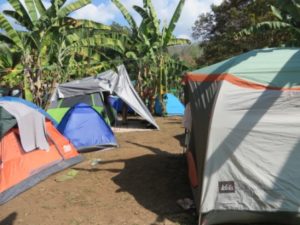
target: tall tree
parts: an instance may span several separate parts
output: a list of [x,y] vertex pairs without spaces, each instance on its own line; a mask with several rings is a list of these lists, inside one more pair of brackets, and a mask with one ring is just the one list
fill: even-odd
[[270,4],[276,4],[276,0],[227,0],[218,6],[212,4],[211,13],[201,14],[196,21],[193,27],[193,37],[201,42],[200,46],[203,50],[203,55],[198,59],[198,65],[203,66],[214,63],[233,56],[249,50],[258,48],[279,46],[287,42],[290,38],[290,34],[284,31],[266,30],[262,33],[256,33],[250,36],[237,36],[236,33],[244,28],[249,27],[260,22],[276,18],[274,17],[270,10]]

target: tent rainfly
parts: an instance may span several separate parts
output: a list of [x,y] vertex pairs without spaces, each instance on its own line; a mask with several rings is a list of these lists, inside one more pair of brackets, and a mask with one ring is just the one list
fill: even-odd
[[124,65],[117,66],[117,72],[113,70],[106,71],[95,76],[88,77],[83,79],[61,84],[58,85],[53,95],[51,96],[49,109],[57,107],[59,99],[72,97],[75,96],[81,96],[98,92],[103,92],[107,91],[118,96],[139,115],[150,123],[158,129],[160,128],[155,121],[151,114],[138,95],[133,86],[127,73],[126,69]]
[[3,204],[46,178],[50,175],[82,161],[82,157],[78,153],[72,144],[63,136],[59,132],[54,126],[50,120],[46,119],[37,106],[33,107],[31,103],[29,106],[23,102],[8,101],[0,98],[0,188],[0,204]]
[[15,102],[23,104],[34,109],[38,111],[42,114],[48,119],[56,126],[58,125],[55,119],[53,119],[53,117],[41,108],[36,105],[33,103],[25,100],[19,97],[6,96],[4,97],[0,97],[0,102],[2,101]]
[[[184,112],[184,106],[176,96],[171,93],[167,93],[163,95],[163,100],[165,104],[165,115],[168,116],[183,116]],[[161,103],[159,102],[159,98],[157,98],[155,102],[155,110],[156,114],[161,115],[163,114],[162,109]]]
[[72,142],[79,152],[84,152],[93,149],[105,149],[115,147],[117,147],[116,139],[109,125],[105,121],[99,113],[89,105],[83,103],[79,103],[72,107],[65,115],[62,119],[57,128],[60,132]]
[[300,109],[300,48],[276,48],[268,49],[254,50],[201,69],[186,74],[186,100],[191,104],[192,126],[191,137],[187,152],[190,179],[199,216],[199,224],[205,225],[242,223],[300,224]]

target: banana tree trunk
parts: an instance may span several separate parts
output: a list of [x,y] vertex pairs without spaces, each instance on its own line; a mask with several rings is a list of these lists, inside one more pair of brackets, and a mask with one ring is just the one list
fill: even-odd
[[43,108],[46,110],[48,109],[50,102],[51,101],[49,101],[55,90],[55,89],[57,86],[59,82],[58,82],[60,78],[59,74],[54,74],[54,78],[51,83],[49,87],[47,88],[46,92],[48,93],[47,97],[44,102]]
[[165,83],[164,88],[164,90],[165,88],[164,93],[168,93],[168,70],[165,69],[165,66],[164,69],[164,79]]
[[160,106],[161,104],[162,111],[162,115],[165,115],[166,109],[165,104],[163,100],[163,89],[162,85],[163,81],[162,78],[163,80],[163,57],[161,57],[159,61],[159,80],[158,85],[159,91],[158,95]]
[[44,96],[42,81],[42,72],[39,65],[39,61],[36,56],[35,58],[33,53],[25,56],[23,62],[25,66],[24,75],[24,83],[25,93],[26,99],[33,101],[35,104],[41,107],[43,106],[43,94]]
[[23,84],[23,88],[24,96],[27,101],[31,101],[31,102],[33,101],[33,97],[30,89],[29,79],[30,75],[27,73],[29,73],[26,69],[24,72]]
[[144,96],[143,90],[142,87],[143,82],[142,75],[143,69],[140,64],[139,62],[138,65],[138,71],[136,81],[137,82],[136,85],[136,90],[139,95],[140,97],[141,95],[142,100],[145,101]]

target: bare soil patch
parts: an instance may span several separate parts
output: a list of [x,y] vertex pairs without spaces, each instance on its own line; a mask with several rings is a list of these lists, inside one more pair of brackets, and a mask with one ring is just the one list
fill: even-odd
[[[176,200],[187,197],[191,198],[191,192],[188,182],[185,159],[182,153],[182,148],[180,144],[183,139],[181,123],[181,118],[177,117],[169,118],[156,118],[161,130],[157,131],[147,131],[127,132],[115,133],[120,147],[109,151],[96,151],[83,154],[85,160],[71,168],[79,171],[74,178],[58,182],[57,177],[67,174],[70,169],[65,170],[57,174],[52,175],[42,182],[0,207],[0,225],[105,225],[156,225],[165,224],[196,225],[196,217],[194,211],[185,211],[178,206]],[[93,164],[96,160],[99,163]]]

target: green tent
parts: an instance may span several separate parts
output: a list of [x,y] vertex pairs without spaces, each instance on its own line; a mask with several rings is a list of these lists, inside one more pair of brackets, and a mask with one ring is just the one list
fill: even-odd
[[[103,96],[101,92],[97,92],[97,93],[82,95],[73,96],[68,98],[63,98],[58,100],[55,105],[52,104],[51,108],[50,108],[46,111],[59,123],[67,111],[72,107],[78,103],[83,103],[87,104],[91,106],[105,118],[106,122],[110,123],[110,124],[114,121],[114,117],[113,115],[111,116],[112,113],[108,113],[108,110],[112,110],[110,106],[109,105],[105,105],[103,101]],[[109,107],[110,109],[107,108]]]
[[2,138],[10,129],[14,127],[17,123],[16,119],[8,112],[2,107],[0,107],[0,138]]

